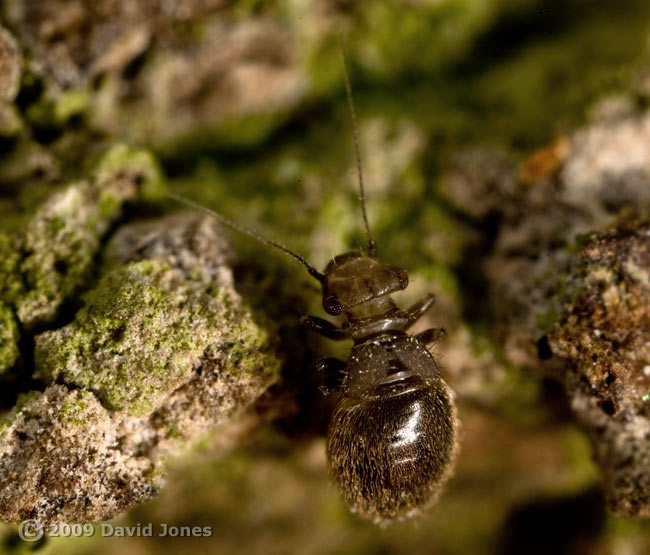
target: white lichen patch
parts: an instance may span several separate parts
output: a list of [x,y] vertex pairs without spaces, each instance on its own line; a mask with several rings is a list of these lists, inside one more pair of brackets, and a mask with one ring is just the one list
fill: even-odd
[[585,201],[601,199],[617,203],[628,202],[650,202],[650,114],[645,114],[641,117],[636,116],[607,119],[577,131],[571,139],[571,154],[567,160],[561,174],[566,191],[566,198],[577,205],[584,205]]
[[52,384],[45,392],[32,394],[23,405],[10,415],[0,433],[0,521],[15,521],[31,519],[44,524],[54,521],[104,520],[123,511],[133,504],[147,500],[156,494],[161,482],[158,466],[150,459],[125,450],[120,441],[126,430],[124,417],[108,412],[91,393]]

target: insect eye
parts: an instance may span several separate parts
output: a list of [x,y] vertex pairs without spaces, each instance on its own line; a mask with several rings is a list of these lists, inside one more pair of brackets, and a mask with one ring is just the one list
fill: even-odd
[[325,311],[329,314],[334,315],[340,315],[343,309],[341,305],[336,296],[332,295],[323,298],[323,307]]

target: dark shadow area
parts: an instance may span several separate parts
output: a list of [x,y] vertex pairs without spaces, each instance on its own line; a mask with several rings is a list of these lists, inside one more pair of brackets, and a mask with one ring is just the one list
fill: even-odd
[[573,497],[564,497],[534,501],[515,510],[510,515],[505,523],[499,555],[575,555],[592,553],[591,547],[599,537],[605,523],[604,496],[599,489],[594,488]]
[[498,235],[501,223],[501,215],[495,212],[490,212],[483,220],[480,226],[481,231],[478,235],[478,241],[469,244],[465,250],[458,266],[454,268],[458,280],[463,292],[462,299],[463,316],[469,322],[488,322],[492,320],[491,308],[485,301],[489,296],[489,284],[485,274],[484,264],[492,249]]

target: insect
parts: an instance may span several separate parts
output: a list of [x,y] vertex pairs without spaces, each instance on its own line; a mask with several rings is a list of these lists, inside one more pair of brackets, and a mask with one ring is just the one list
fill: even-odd
[[371,233],[366,210],[357,124],[346,62],[343,56],[346,91],[352,122],[362,213],[368,241],[367,251],[352,250],[336,256],[321,273],[309,264],[306,259],[280,244],[265,238],[188,199],[169,193],[173,198],[208,213],[230,227],[278,249],[298,260],[321,285],[323,310],[330,316],[342,316],[341,326],[319,317],[304,315],[300,322],[313,331],[333,340],[352,339],[354,343],[347,362],[332,358],[320,359],[315,369],[332,379],[341,396],[329,423],[326,445],[329,471],[352,511],[381,525],[415,516],[433,504],[452,470],[457,448],[457,426],[456,410],[450,390],[442,378],[434,357],[426,347],[444,335],[443,329],[429,329],[411,336],[406,331],[433,306],[434,296],[429,295],[406,310],[398,309],[390,295],[406,288],[409,281],[405,269],[384,264],[378,257],[376,243]]

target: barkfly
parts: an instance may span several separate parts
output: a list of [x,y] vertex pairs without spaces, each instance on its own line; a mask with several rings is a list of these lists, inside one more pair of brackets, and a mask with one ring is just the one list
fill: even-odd
[[379,258],[367,218],[358,131],[346,60],[342,52],[347,99],[352,122],[355,154],[359,180],[359,197],[368,243],[367,249],[352,250],[336,256],[321,273],[299,254],[188,199],[169,193],[175,199],[209,214],[224,224],[261,242],[280,250],[299,261],[321,286],[323,310],[329,315],[342,317],[340,326],[317,316],[302,316],[301,323],[313,331],[333,340],[352,339],[354,343],[347,361],[331,358],[322,359],[316,363],[316,370],[339,379],[336,389],[340,394],[340,400],[335,408],[328,427],[326,447],[330,473],[353,512],[381,524],[416,516],[435,501],[453,467],[457,442],[457,422],[455,405],[449,388],[441,376],[436,360],[426,347],[444,335],[443,329],[429,329],[415,335],[408,334],[408,329],[431,308],[435,299],[430,294],[406,310],[397,308],[390,294],[405,289],[409,282],[406,270],[385,264]]

